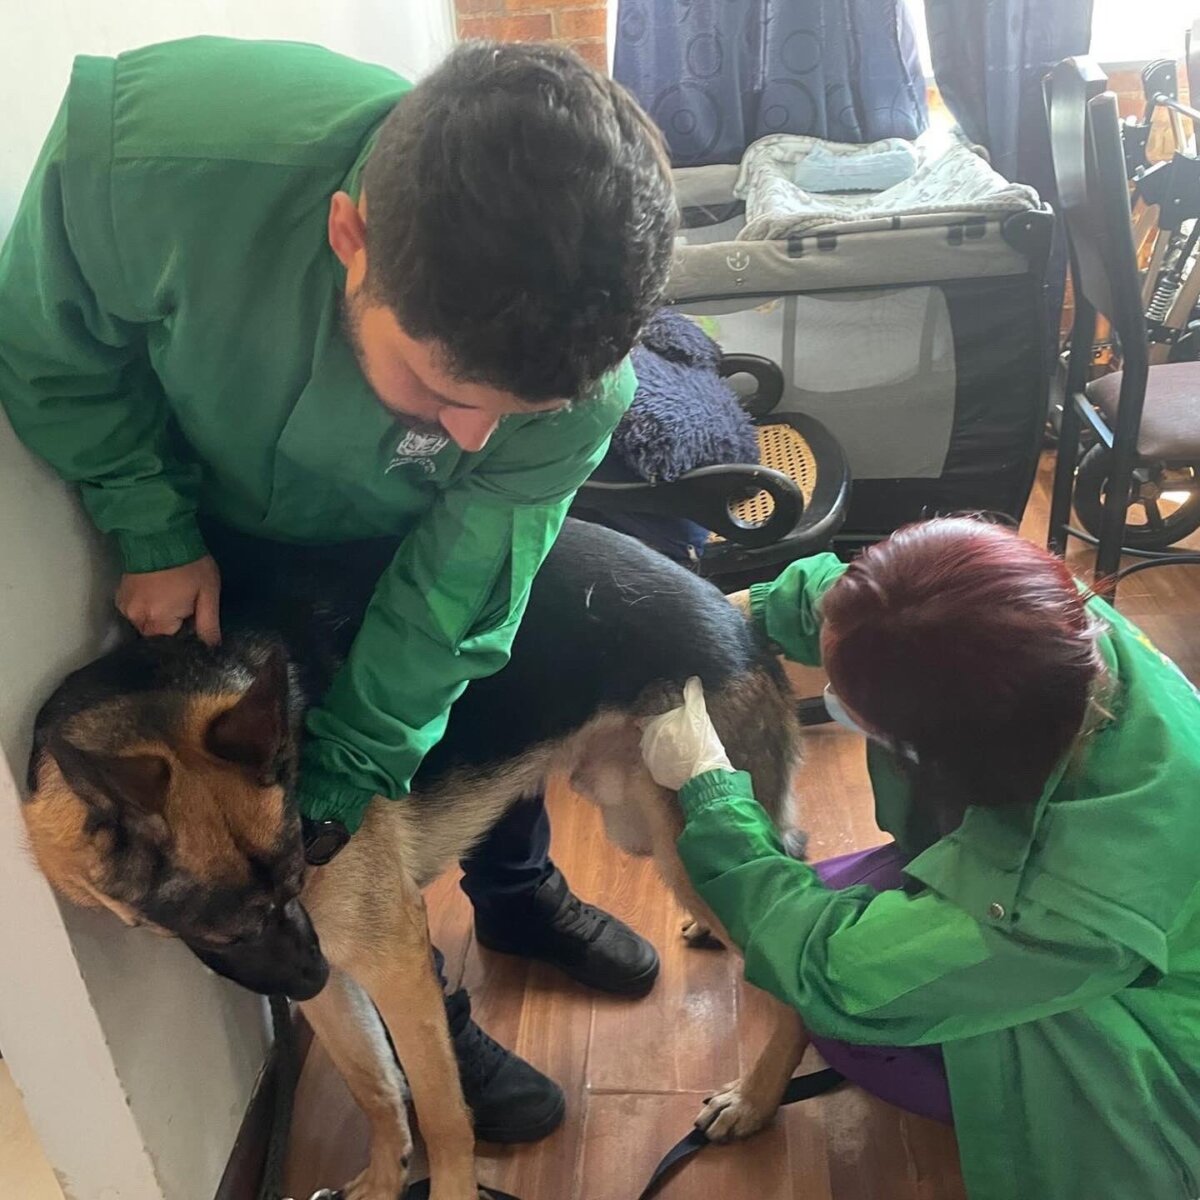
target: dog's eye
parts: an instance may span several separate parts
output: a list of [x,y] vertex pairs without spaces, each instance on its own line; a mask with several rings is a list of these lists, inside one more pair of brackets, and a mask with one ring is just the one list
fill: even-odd
[[196,934],[195,940],[217,948],[225,948],[245,942],[249,940],[247,936],[211,933]]

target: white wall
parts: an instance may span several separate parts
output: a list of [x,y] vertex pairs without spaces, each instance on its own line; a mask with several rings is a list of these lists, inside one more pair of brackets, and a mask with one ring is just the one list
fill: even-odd
[[65,486],[25,452],[0,414],[0,803],[0,1046],[26,1102],[27,1113],[70,1200],[211,1200],[268,1045],[262,1001],[208,973],[180,944],[126,929],[110,915],[60,908],[26,852],[19,806],[35,709],[68,670],[94,656],[112,629],[112,564]]
[[67,84],[72,58],[78,54],[113,54],[132,47],[197,34],[309,41],[370,61],[382,63],[411,78],[421,74],[446,51],[454,38],[451,0],[0,0],[0,115],[0,234],[9,227],[20,193]]
[[[212,1200],[268,1042],[262,1001],[207,973],[179,944],[123,928],[110,915],[60,908],[26,854],[19,805],[33,716],[39,704],[67,670],[94,655],[112,628],[112,566],[69,491],[22,449],[0,411],[0,1047],[25,1098],[27,1111],[70,1200]],[[199,33],[312,41],[419,76],[453,40],[449,0],[8,0],[0,0],[0,235],[6,230],[77,53],[113,53],[136,45]]]
[[1136,62],[1166,57],[1178,60],[1184,57],[1185,34],[1194,20],[1200,17],[1200,7],[1192,0],[1154,0],[1147,4],[1134,3],[1130,0],[1094,0],[1091,57],[1102,63]]

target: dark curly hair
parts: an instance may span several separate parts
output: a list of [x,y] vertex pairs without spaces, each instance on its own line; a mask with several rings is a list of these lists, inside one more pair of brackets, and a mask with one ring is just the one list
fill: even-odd
[[585,397],[596,382],[627,355],[642,325],[661,301],[678,217],[662,137],[629,94],[564,47],[464,42],[402,99],[384,123],[365,169],[367,295],[391,309],[408,335],[440,344],[449,371],[460,379],[499,388],[530,402]]

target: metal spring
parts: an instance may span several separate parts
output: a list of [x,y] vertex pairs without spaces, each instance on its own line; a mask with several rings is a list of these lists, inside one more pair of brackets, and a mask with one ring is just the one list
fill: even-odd
[[1174,272],[1165,272],[1158,283],[1146,312],[1146,319],[1152,323],[1161,324],[1167,320],[1177,287],[1177,280]]

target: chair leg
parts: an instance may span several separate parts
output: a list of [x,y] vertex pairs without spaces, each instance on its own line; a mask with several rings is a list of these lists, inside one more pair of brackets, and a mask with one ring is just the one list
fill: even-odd
[[1063,408],[1053,487],[1048,537],[1049,549],[1058,555],[1065,556],[1069,535],[1067,531],[1071,517],[1072,500],[1082,424],[1081,405],[1087,402],[1084,393],[1090,367],[1095,338],[1096,314],[1077,287],[1075,301],[1076,307],[1063,383]]
[[1104,507],[1095,566],[1096,581],[1099,591],[1111,600],[1115,600],[1116,584],[1112,577],[1120,565],[1133,472],[1137,462],[1137,447],[1144,405],[1148,374],[1144,353],[1140,355],[1131,350],[1126,355],[1122,374],[1117,414],[1113,430],[1112,458],[1105,491]]
[[1069,394],[1064,400],[1053,483],[1048,535],[1048,548],[1059,557],[1065,556],[1069,537],[1067,530],[1070,523],[1074,479],[1078,459],[1081,420],[1076,402]]
[[1111,466],[1105,489],[1103,516],[1095,564],[1095,576],[1099,591],[1111,600],[1115,597],[1115,586],[1109,583],[1110,577],[1119,569],[1122,553],[1122,545],[1128,511],[1135,459],[1134,447],[1122,445],[1122,439],[1118,438],[1114,443]]
[[812,726],[831,723],[833,719],[826,708],[823,696],[801,698],[796,703],[796,711],[799,722],[803,726]]

